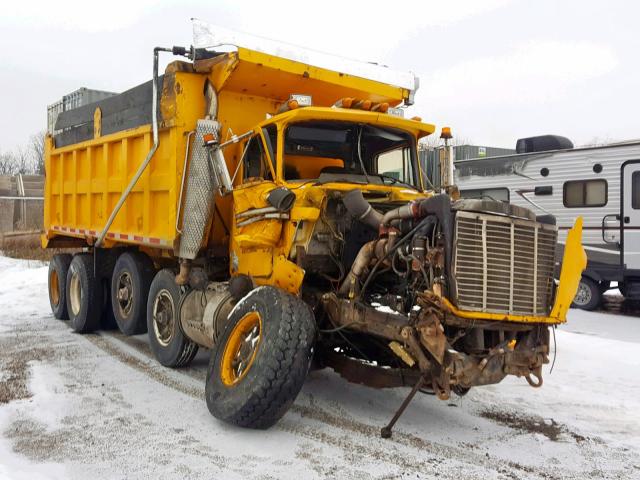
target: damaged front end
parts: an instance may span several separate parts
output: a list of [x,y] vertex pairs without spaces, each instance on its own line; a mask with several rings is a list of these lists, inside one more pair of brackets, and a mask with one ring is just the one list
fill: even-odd
[[480,200],[460,200],[452,202],[448,195],[440,194],[399,206],[371,205],[358,189],[345,194],[342,200],[347,211],[374,234],[363,244],[334,293],[324,293],[319,300],[325,315],[321,359],[349,380],[378,387],[414,386],[411,396],[418,390],[429,388],[441,399],[448,399],[452,390],[463,395],[470,387],[498,383],[507,375],[523,376],[532,387],[542,386],[542,366],[549,361],[549,326],[563,322],[586,261],[581,242],[581,218],[569,233],[559,286],[554,283],[557,226],[547,218],[538,218],[529,210],[500,202]]

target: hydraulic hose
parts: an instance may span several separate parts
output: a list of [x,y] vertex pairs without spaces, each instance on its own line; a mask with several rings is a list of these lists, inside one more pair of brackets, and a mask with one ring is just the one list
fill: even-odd
[[150,162],[158,147],[159,142],[157,112],[158,76],[159,51],[170,52],[174,50],[170,48],[155,47],[153,53],[152,106],[152,127],[153,145],[145,159],[141,164],[124,191],[108,219],[95,244],[95,247],[99,247],[102,243],[108,231],[124,203],[144,171]]
[[[362,298],[369,284],[380,265],[395,249],[388,249],[386,253],[378,259],[370,271],[359,293],[360,298]],[[410,231],[401,238],[395,245],[396,248],[398,248],[404,244],[412,238],[415,233],[429,222],[430,222],[429,218],[424,219]]]

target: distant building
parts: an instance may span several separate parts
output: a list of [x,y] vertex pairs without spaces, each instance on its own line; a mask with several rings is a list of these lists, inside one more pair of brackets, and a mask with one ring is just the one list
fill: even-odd
[[[465,160],[477,158],[491,157],[515,154],[517,150],[513,149],[473,145],[459,145],[453,147],[454,155],[454,161]],[[440,147],[428,149],[419,150],[419,159],[423,175],[426,179],[427,186],[431,185],[436,188],[439,188],[440,178],[440,171],[438,159]]]

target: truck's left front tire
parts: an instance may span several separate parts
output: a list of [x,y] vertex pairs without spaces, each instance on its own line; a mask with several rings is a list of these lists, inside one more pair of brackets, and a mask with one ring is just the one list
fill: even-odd
[[73,330],[79,333],[88,333],[97,330],[100,326],[101,317],[103,306],[103,286],[100,279],[95,277],[94,272],[93,258],[91,254],[82,253],[74,256],[70,264],[66,281],[66,295],[67,309]]
[[198,345],[187,338],[184,334],[179,324],[180,287],[176,284],[174,273],[169,269],[162,269],[155,275],[149,291],[147,306],[147,326],[150,343],[153,352],[159,362],[165,367],[182,367],[187,365],[192,361],[198,350]]
[[225,331],[212,352],[207,375],[205,392],[207,405],[212,415],[221,420],[246,428],[265,429],[273,425],[284,415],[295,399],[303,385],[311,363],[316,332],[315,320],[311,309],[299,298],[273,287],[258,287],[244,297],[232,310]]

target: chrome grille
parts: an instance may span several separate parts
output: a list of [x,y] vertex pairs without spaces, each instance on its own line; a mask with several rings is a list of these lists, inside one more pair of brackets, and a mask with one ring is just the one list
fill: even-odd
[[522,315],[545,315],[550,312],[557,236],[557,228],[553,225],[543,224],[524,219],[463,211],[458,211],[456,215],[456,241],[454,257],[454,272],[457,289],[457,307],[464,310]]

